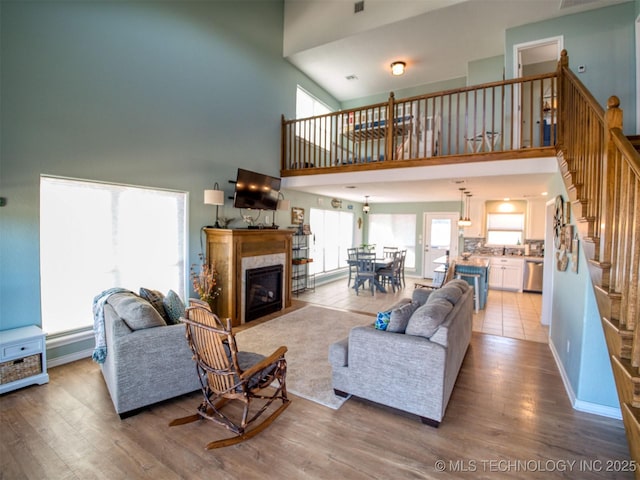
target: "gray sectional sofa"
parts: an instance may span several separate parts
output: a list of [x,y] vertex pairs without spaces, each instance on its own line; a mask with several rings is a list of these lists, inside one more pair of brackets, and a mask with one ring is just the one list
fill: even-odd
[[[352,395],[418,415],[424,423],[437,427],[442,420],[470,341],[472,332],[473,289],[463,280],[453,280],[438,290],[414,289],[411,301],[407,299],[394,307],[390,312],[381,312],[375,325],[360,326],[352,329],[349,336],[331,345],[329,349],[329,360],[332,367],[332,380],[335,393],[342,396]],[[381,330],[386,322],[379,319],[384,313],[389,318],[385,330]]]
[[200,389],[195,363],[185,335],[185,327],[184,323],[168,324],[147,300],[130,293],[117,293],[110,296],[104,306],[104,316],[107,353],[105,361],[101,366],[102,372],[116,412],[123,418],[137,412],[141,408],[158,402]]

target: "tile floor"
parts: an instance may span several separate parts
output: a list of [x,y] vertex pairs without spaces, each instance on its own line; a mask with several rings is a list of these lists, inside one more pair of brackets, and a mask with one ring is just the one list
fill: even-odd
[[[549,328],[540,323],[542,295],[533,293],[522,293],[494,290],[490,290],[485,309],[473,314],[473,330],[478,332],[544,343],[548,343]],[[347,288],[346,278],[315,287],[315,291],[308,291],[292,297],[295,299],[310,303],[359,312],[374,314],[391,306],[400,299],[411,295],[411,291],[414,287],[414,282],[425,282],[420,278],[407,277],[405,288],[395,292],[383,293],[376,292],[373,298],[369,291],[360,291],[358,296],[352,288]]]

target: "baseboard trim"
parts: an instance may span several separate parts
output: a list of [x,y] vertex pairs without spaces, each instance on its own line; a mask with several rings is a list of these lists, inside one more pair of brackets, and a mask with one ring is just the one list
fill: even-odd
[[550,340],[548,344],[551,351],[558,369],[571,404],[574,409],[583,412],[621,420],[622,417],[620,408],[607,406],[577,399],[562,363],[553,343]]
[[47,359],[47,368],[51,368],[86,358],[91,357],[93,353],[93,349],[88,349],[76,352],[71,354],[59,356],[51,359]]

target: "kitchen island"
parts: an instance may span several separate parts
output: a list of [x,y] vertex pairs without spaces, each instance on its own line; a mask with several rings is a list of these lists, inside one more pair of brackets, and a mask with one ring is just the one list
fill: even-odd
[[476,277],[478,282],[478,290],[476,293],[478,300],[478,309],[485,309],[488,292],[489,267],[490,263],[489,259],[485,257],[471,257],[465,260],[461,257],[457,257],[455,267],[455,278],[461,278],[475,288],[476,286]]

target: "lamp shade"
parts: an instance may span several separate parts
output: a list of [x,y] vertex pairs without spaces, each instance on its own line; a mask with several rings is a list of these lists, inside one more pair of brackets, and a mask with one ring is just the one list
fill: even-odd
[[291,206],[291,204],[290,200],[283,199],[279,199],[281,200],[278,200],[277,209],[283,211],[290,210]]
[[204,203],[211,205],[224,205],[224,191],[220,190],[204,190]]

